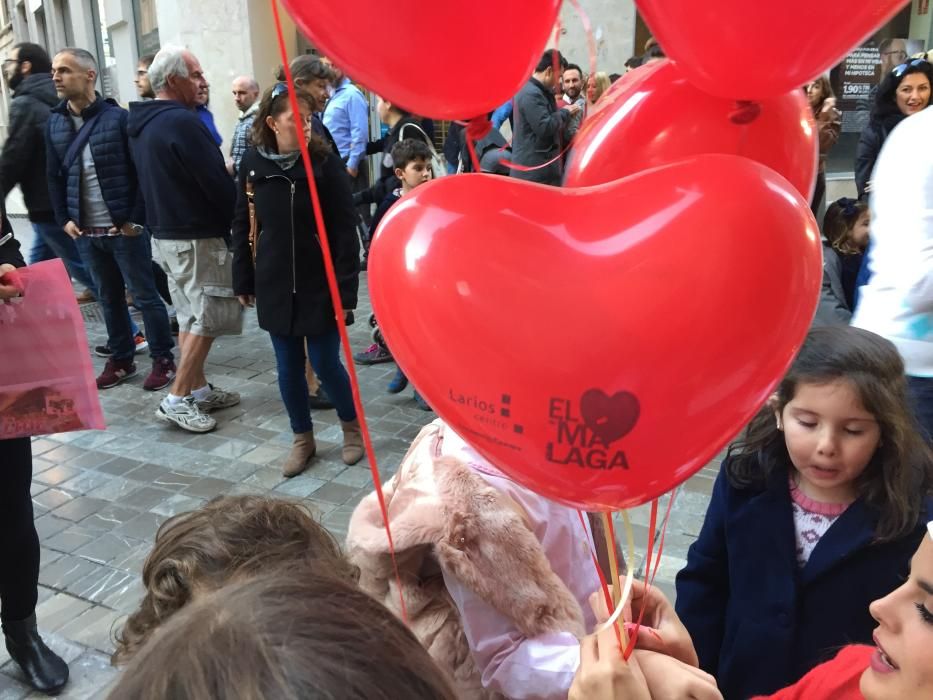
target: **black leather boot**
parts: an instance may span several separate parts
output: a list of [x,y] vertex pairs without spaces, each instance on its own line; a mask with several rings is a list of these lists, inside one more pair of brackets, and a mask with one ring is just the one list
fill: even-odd
[[57,694],[67,683],[69,676],[69,670],[67,664],[45,644],[38,633],[35,614],[22,621],[2,621],[2,629],[5,637],[6,647],[12,659],[19,665],[26,677],[28,683],[36,690],[51,695]]

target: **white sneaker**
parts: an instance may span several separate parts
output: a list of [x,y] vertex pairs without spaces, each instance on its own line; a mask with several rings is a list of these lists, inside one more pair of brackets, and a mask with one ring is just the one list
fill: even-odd
[[241,398],[239,393],[235,392],[226,391],[209,384],[210,391],[206,398],[196,401],[198,408],[203,412],[209,412],[232,407],[240,403]]
[[217,423],[215,419],[200,410],[197,403],[191,395],[176,404],[170,403],[168,397],[162,400],[155,414],[159,419],[172,423],[183,429],[191,432],[200,433],[208,432],[216,428]]

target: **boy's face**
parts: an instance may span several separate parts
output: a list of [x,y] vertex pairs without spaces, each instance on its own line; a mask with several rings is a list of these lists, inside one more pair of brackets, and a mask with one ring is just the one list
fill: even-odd
[[404,169],[400,168],[395,168],[395,174],[402,182],[404,191],[408,191],[430,180],[432,176],[432,172],[430,164],[424,159],[417,158],[409,162]]

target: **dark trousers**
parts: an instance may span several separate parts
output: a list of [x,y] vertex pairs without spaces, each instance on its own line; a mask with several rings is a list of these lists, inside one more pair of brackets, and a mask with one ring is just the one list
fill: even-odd
[[160,265],[153,260],[151,265],[154,279],[157,290],[160,296],[166,304],[170,306],[173,304],[168,283],[167,275]]
[[925,433],[928,442],[933,442],[933,377],[926,377],[908,376],[908,388],[911,401],[913,405],[918,422]]
[[337,328],[325,334],[305,337],[270,334],[276,358],[280,392],[294,433],[303,433],[312,431],[309,390],[305,372],[305,360],[307,356],[325,392],[335,406],[338,417],[345,422],[356,419],[356,413],[349,376],[340,359],[340,337]]
[[[357,227],[364,250],[368,250],[371,234],[370,228],[372,222],[371,205],[367,203],[357,206],[358,216]],[[368,158],[364,156],[359,163],[357,176],[351,179],[351,188],[354,193],[369,189],[371,186],[369,180],[369,165]]]
[[147,234],[136,236],[80,237],[77,242],[79,251],[96,284],[109,338],[108,343],[115,360],[131,360],[135,351],[132,331],[126,309],[126,288],[128,287],[136,306],[142,313],[152,358],[173,359],[173,342],[166,309],[158,294],[152,272],[151,249]]
[[23,620],[33,614],[37,603],[40,560],[39,538],[34,524],[31,494],[32,462],[30,438],[18,438],[9,440],[0,440],[0,563],[0,618],[7,621]]
[[53,223],[37,222],[32,223],[35,236],[30,256],[29,264],[33,264],[57,257],[62,260],[70,276],[85,288],[97,293],[96,287],[91,275],[84,264],[79,254],[75,241],[58,226]]
[[819,214],[822,201],[825,195],[826,189],[826,185],[825,174],[823,170],[819,170],[816,180],[813,194],[810,205],[811,210],[814,216],[820,224],[822,223],[819,218]]

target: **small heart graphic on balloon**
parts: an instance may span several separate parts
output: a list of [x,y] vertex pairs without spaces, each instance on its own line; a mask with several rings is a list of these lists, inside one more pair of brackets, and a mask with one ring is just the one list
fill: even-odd
[[[282,0],[292,18],[322,56],[326,56],[354,81],[362,84],[395,105],[419,115],[443,119],[466,119],[490,112],[512,98],[527,81],[543,53],[558,16],[561,0],[473,0],[469,3],[439,2],[426,7],[422,1],[400,0],[391,3],[368,0]],[[507,40],[491,26],[520,28],[509,32]],[[442,30],[448,27],[457,29],[450,32]]]
[[[829,69],[895,15],[905,4],[904,0],[875,0],[854,3],[847,0],[784,0],[780,2],[751,2],[737,3],[732,0],[713,0],[701,3],[694,0],[636,0],[636,4],[646,23],[668,56],[678,63],[693,84],[711,94],[733,99],[754,100],[777,96],[793,89],[797,89]],[[814,27],[821,27],[818,38],[813,32]]]
[[[808,205],[783,177],[756,162],[735,156],[703,155],[591,188],[555,188],[492,175],[471,174],[431,181],[406,195],[385,216],[371,245],[369,281],[374,310],[394,358],[429,404],[453,429],[506,474],[547,497],[587,509],[616,509],[638,505],[666,492],[702,467],[734,436],[764,402],[794,356],[812,320],[822,280],[820,235]],[[580,398],[596,387],[623,388],[638,401],[637,425],[631,430],[634,411],[614,410],[628,400],[606,397],[611,405],[582,415]]]
[[635,426],[639,418],[640,406],[637,398],[629,392],[618,392],[611,396],[599,389],[590,389],[583,394],[580,401],[581,414],[586,425],[599,439],[606,447],[628,434]]
[[784,175],[807,200],[811,195],[818,165],[818,131],[805,94],[799,89],[756,103],[745,104],[704,93],[690,83],[680,67],[668,60],[633,70],[610,88],[597,104],[598,109],[585,119],[574,140],[564,179],[565,186],[579,187],[600,184],[702,153],[719,153],[743,156],[757,161]]

